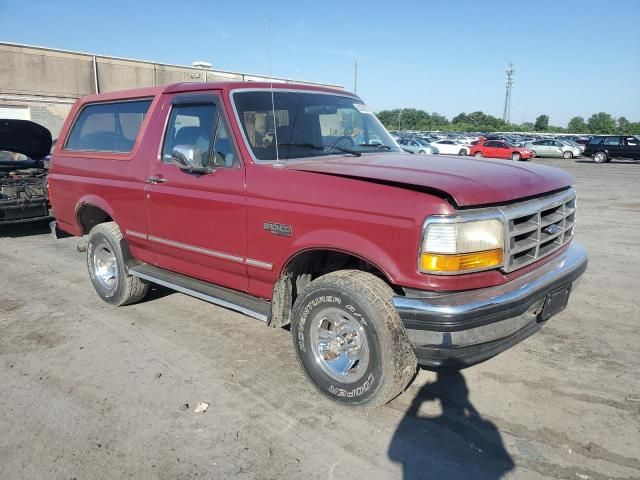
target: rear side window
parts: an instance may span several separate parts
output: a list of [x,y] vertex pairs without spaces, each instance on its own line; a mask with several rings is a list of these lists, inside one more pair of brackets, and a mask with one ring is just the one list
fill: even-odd
[[150,105],[151,99],[120,102],[93,104],[82,109],[72,128],[65,147],[68,150],[128,153],[132,150],[144,119]]
[[616,146],[619,145],[620,139],[619,137],[607,137],[604,143],[606,145]]
[[603,143],[604,137],[594,137],[590,139],[589,144],[592,145],[598,145]]

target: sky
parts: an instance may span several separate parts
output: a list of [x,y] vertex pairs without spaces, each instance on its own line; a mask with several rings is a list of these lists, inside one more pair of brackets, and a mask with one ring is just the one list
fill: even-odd
[[418,108],[452,117],[462,112],[483,111],[501,118],[505,91],[504,74],[509,60],[515,64],[511,122],[534,121],[539,114],[548,114],[552,125],[564,126],[575,114],[586,118],[600,110],[640,122],[640,0],[566,0],[404,1],[312,1],[132,0],[93,1],[89,0],[0,0],[0,41],[4,41],[185,65],[197,60],[210,61],[215,68],[246,73],[270,74],[264,20],[268,18],[272,75],[341,85],[353,91],[355,59],[359,65],[357,92],[374,111],[406,107]]

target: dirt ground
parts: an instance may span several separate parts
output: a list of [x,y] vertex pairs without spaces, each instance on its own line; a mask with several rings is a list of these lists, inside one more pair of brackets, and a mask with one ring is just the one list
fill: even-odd
[[[568,310],[553,319],[536,335],[494,359],[456,374],[421,371],[411,387],[388,406],[371,411],[345,409],[317,394],[297,365],[288,331],[266,328],[261,322],[178,293],[157,289],[144,303],[120,308],[109,307],[98,298],[90,284],[82,254],[76,252],[77,239],[51,240],[45,224],[0,229],[0,479],[230,478],[243,479],[493,479],[504,478],[593,480],[640,478],[640,164],[624,162],[599,165],[581,161],[538,160],[565,169],[575,176],[579,196],[576,240],[587,246],[591,261],[582,285],[573,293]],[[193,412],[198,401],[211,404],[205,413]]]

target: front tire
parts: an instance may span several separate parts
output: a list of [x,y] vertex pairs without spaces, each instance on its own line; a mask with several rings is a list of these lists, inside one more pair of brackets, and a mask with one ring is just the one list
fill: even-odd
[[296,300],[293,310],[291,329],[295,349],[299,360],[307,375],[321,392],[337,402],[355,406],[377,407],[385,404],[403,392],[416,372],[416,359],[401,321],[391,302],[393,291],[385,282],[371,274],[355,270],[343,270],[324,275],[310,283]]
[[483,158],[483,153],[481,152],[476,152],[474,155],[475,158]]
[[565,159],[569,160],[573,158],[573,153],[570,151],[564,151],[562,155],[564,159]]
[[127,244],[118,226],[114,221],[95,225],[90,231],[87,243],[87,264],[90,278],[95,290],[102,300],[116,306],[121,306],[136,302],[144,298],[149,288],[148,282],[128,274],[125,262],[125,254],[128,250]]
[[421,149],[418,153],[418,154],[422,154],[422,155],[426,154],[426,151],[422,150]]
[[458,153],[459,156],[464,156],[468,155],[468,153],[466,149],[460,149],[460,151]]
[[520,161],[521,159],[522,158],[520,154],[516,152],[514,152],[511,157],[513,161]]

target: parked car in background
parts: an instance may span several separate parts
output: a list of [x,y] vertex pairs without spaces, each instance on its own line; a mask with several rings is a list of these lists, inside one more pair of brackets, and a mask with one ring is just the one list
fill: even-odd
[[46,158],[51,151],[52,139],[49,130],[39,124],[24,120],[6,119],[0,121],[0,225],[7,224],[31,222],[50,218],[49,207],[49,199],[47,189],[47,179]]
[[439,150],[435,147],[430,144],[426,141],[422,139],[416,138],[404,138],[400,140],[399,139],[398,143],[402,149],[410,153],[419,154],[438,154]]
[[558,140],[550,139],[540,139],[525,144],[525,148],[531,150],[538,157],[561,157],[566,159],[570,159],[575,157],[579,157],[582,153],[581,149],[576,146],[572,146],[567,143]]
[[488,141],[482,141],[470,147],[470,154],[478,158],[486,157],[491,158],[496,158],[511,159],[515,161],[527,160],[535,156],[533,152],[527,148],[514,146],[504,141],[496,140],[490,140]]
[[561,139],[560,141],[570,146],[578,148],[580,152],[580,155],[582,155],[585,149],[585,145],[577,143],[577,142],[571,139]]
[[599,135],[591,138],[585,149],[584,155],[592,157],[594,163],[603,163],[608,162],[613,158],[624,158],[640,160],[640,137],[631,135],[627,136],[613,135]]
[[431,143],[432,146],[436,148],[441,154],[460,155],[462,156],[469,155],[470,145],[461,142],[456,140],[448,139],[443,139]]

